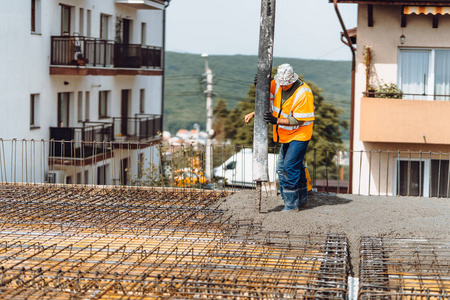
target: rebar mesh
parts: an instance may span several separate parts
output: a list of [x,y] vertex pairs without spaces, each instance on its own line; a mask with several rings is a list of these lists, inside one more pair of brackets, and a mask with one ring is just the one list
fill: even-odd
[[373,237],[363,237],[361,245],[361,254],[359,299],[450,299],[450,241],[434,239],[392,239]]
[[223,193],[202,191],[196,192],[158,191],[154,189],[107,189],[46,186],[12,185],[0,185],[0,298],[29,299],[174,299],[198,298],[223,299],[345,299],[347,289],[348,257],[347,239],[344,235],[298,236],[283,232],[264,232],[260,225],[247,221],[231,222],[217,206],[218,199],[224,197]]

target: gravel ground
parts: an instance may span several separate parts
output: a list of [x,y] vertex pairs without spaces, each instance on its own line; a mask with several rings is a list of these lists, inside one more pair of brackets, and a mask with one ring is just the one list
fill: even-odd
[[228,215],[234,220],[251,219],[262,224],[265,231],[288,231],[292,234],[312,234],[345,233],[349,241],[352,266],[352,275],[357,275],[359,267],[359,245],[361,236],[370,236],[396,238],[450,238],[450,221],[449,217],[450,199],[442,198],[398,197],[371,196],[316,193],[309,197],[308,206],[301,211],[289,212],[281,212],[284,206],[280,195],[274,197],[263,191],[261,197],[261,213],[256,209],[260,196],[256,190],[246,190],[234,194],[223,199],[219,207],[226,210]]

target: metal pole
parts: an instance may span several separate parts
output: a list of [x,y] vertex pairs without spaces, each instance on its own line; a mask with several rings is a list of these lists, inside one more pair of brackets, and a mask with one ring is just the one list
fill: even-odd
[[206,153],[205,176],[208,180],[212,178],[211,174],[212,158],[211,140],[213,135],[213,111],[212,106],[213,84],[213,75],[211,70],[208,65],[208,54],[204,52],[201,56],[205,58],[205,68],[207,88],[205,92],[206,96],[206,114],[207,112],[206,127],[207,136]]
[[[261,188],[262,182],[268,181],[268,126],[263,119],[263,115],[267,111],[270,97],[270,85],[273,56],[274,24],[275,26],[275,0],[261,0],[260,34],[258,58],[257,73],[257,79],[255,101],[254,141],[253,146],[253,179],[257,184],[261,196]],[[258,208],[260,208],[261,200],[259,196]]]

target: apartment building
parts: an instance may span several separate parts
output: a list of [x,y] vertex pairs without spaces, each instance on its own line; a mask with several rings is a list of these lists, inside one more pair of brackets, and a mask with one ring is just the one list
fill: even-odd
[[2,174],[9,181],[111,184],[130,184],[132,179],[141,177],[144,164],[157,163],[158,157],[154,149],[161,141],[163,104],[163,75],[165,11],[169,1],[157,0],[19,0],[0,2],[0,14],[2,18],[0,55],[4,58],[0,72],[0,139],[0,155],[3,159]]
[[[408,1],[340,0],[336,3],[358,3],[358,17],[357,28],[346,31],[354,48],[357,44],[355,69],[354,100],[352,179],[353,193],[421,196],[430,197],[449,197],[450,123],[448,116],[450,112],[450,1]],[[394,87],[394,83],[401,92],[379,88]]]

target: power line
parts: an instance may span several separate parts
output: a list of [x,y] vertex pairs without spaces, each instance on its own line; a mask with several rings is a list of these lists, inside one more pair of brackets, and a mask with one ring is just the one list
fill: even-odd
[[347,45],[342,44],[344,45],[342,45],[335,49],[315,59],[319,59],[324,57],[336,51],[345,46]]
[[233,79],[225,77],[218,77],[217,82],[222,81],[232,82],[233,83],[246,86],[252,85],[254,83],[249,82],[245,82],[238,80]]
[[174,75],[172,76],[167,76],[164,78],[168,79],[172,79],[185,78],[199,78],[203,77],[200,75]]

